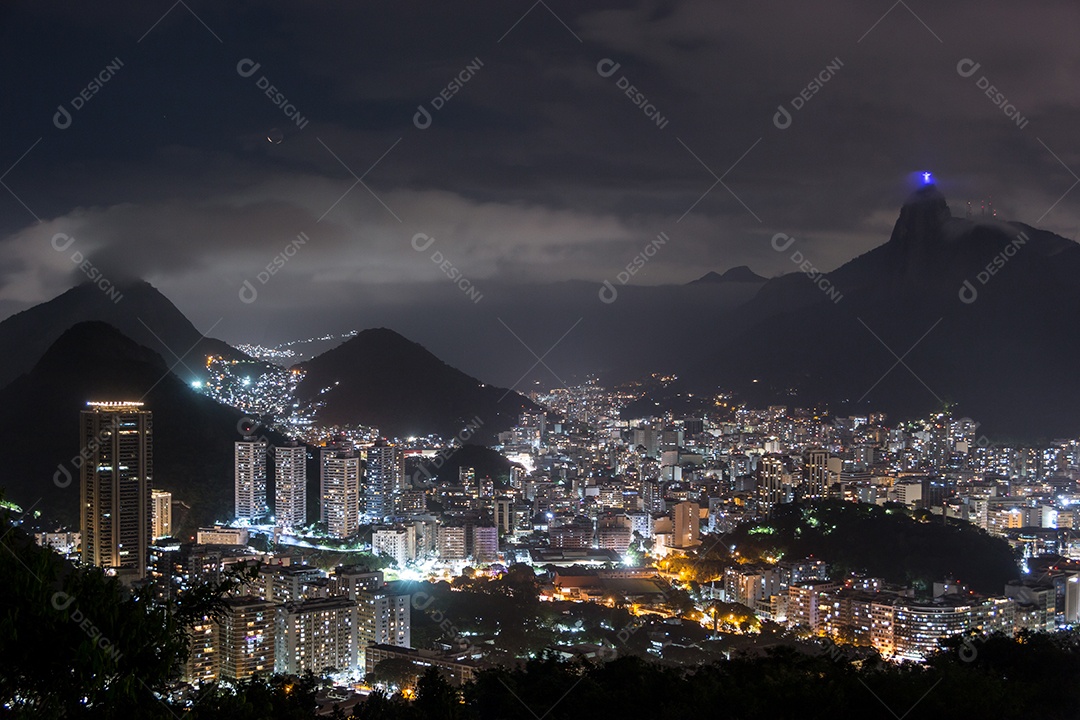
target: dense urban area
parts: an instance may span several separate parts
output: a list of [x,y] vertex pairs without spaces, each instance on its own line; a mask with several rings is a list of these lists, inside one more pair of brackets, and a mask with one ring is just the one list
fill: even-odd
[[[839,418],[818,410],[779,406],[749,409],[726,394],[697,399],[699,411],[685,416],[669,411],[628,421],[629,408],[676,378],[657,376],[609,390],[594,382],[530,394],[538,407],[486,448],[469,442],[485,423],[475,416],[453,438],[384,438],[372,427],[320,427],[291,397],[296,371],[270,370],[255,379],[236,377],[231,364],[209,358],[210,381],[196,389],[246,411],[235,445],[234,507],[210,527],[174,528],[173,513],[189,499],[152,486],[153,407],[124,399],[93,400],[81,409],[80,526],[59,528],[9,503],[9,514],[37,543],[81,567],[98,567],[151,606],[215,592],[217,599],[182,627],[185,660],[157,693],[183,706],[203,689],[268,677],[307,678],[314,701],[327,714],[412,698],[434,668],[450,693],[474,685],[485,669],[552,661],[600,663],[633,657],[676,668],[723,660],[773,657],[780,649],[860,663],[924,664],[949,647],[964,660],[992,638],[1021,638],[1069,631],[1080,614],[1080,541],[1075,535],[1080,440],[1062,438],[1037,447],[991,444],[973,419],[956,417],[946,409],[922,421],[891,425],[883,414]],[[98,618],[71,613],[95,648],[114,660],[131,651]],[[76,596],[60,591],[49,600],[56,610],[81,613]],[[295,438],[274,442],[262,433],[273,430]]]

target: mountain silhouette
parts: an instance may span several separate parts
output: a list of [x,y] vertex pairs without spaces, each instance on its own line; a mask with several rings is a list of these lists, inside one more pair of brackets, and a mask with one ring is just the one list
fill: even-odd
[[[825,404],[835,413],[882,410],[896,420],[923,415],[948,404],[957,416],[968,416],[984,425],[980,430],[992,437],[1024,441],[1074,435],[1080,430],[1080,376],[1072,368],[1080,343],[1069,329],[1080,316],[1080,247],[1075,242],[1022,223],[952,217],[944,197],[935,185],[916,191],[904,205],[888,241],[827,274],[813,277],[800,271],[770,280],[739,310],[737,322],[725,330],[730,340],[728,348],[689,368],[688,374],[697,390],[727,387],[752,403]],[[801,262],[804,250],[796,243],[776,242],[773,247]]]
[[514,425],[522,412],[538,412],[540,408],[518,393],[486,384],[446,364],[423,347],[386,328],[364,330],[335,348],[299,365],[307,373],[296,390],[300,401],[318,403],[316,419],[321,424],[359,424],[377,427],[387,437],[421,436],[433,433],[451,439],[478,418],[483,427],[473,436],[477,439],[487,438]]
[[[239,360],[247,357],[220,340],[204,337],[186,317],[158,290],[144,280],[117,285],[118,298],[111,298],[91,283],[83,283],[48,301],[11,316],[0,323],[0,346],[6,350],[0,356],[0,388],[24,373],[28,372],[51,344],[76,323],[88,321],[106,322],[136,342],[161,354],[171,366],[176,363],[176,372],[186,372],[185,364],[196,374],[205,364],[205,355],[220,354]],[[183,358],[183,363],[177,363],[177,355]]]

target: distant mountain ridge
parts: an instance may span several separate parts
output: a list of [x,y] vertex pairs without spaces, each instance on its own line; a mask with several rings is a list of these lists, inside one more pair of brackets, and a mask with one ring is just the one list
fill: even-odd
[[[1074,368],[1080,345],[1074,333],[1063,331],[1080,320],[1080,244],[1026,224],[953,218],[937,186],[917,190],[904,205],[888,241],[819,278],[793,273],[769,280],[739,312],[737,322],[724,329],[731,348],[686,369],[692,385],[700,391],[721,386],[736,390],[751,403],[825,404],[837,412],[885,411],[897,419],[922,415],[950,403],[956,413],[984,423],[983,431],[1005,437],[1030,439],[1080,435],[1080,376]],[[837,303],[821,288],[827,283],[843,296]],[[803,250],[794,244],[785,253]]]
[[686,284],[691,285],[710,284],[734,282],[757,283],[766,283],[768,279],[755,273],[747,266],[743,265],[730,268],[722,274],[712,271],[707,273],[701,277]]
[[[28,372],[47,349],[68,329],[79,322],[96,321],[107,323],[139,344],[157,351],[174,363],[178,354],[196,372],[203,367],[206,354],[219,354],[242,360],[247,356],[222,341],[203,336],[175,305],[148,282],[135,281],[118,285],[119,301],[112,299],[90,282],[83,283],[50,300],[18,313],[0,322],[0,346],[5,350],[0,356],[0,387],[5,386],[23,373]],[[182,364],[177,366],[178,371],[185,370]]]

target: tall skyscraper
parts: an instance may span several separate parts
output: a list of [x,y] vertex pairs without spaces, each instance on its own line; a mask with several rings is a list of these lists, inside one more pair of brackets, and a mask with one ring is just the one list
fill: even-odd
[[266,472],[267,452],[267,442],[250,436],[235,443],[235,513],[237,519],[253,522],[268,512],[266,496],[267,480]]
[[787,501],[787,495],[785,485],[787,475],[782,456],[770,454],[762,457],[758,465],[759,476],[758,481],[759,505],[763,514],[767,514],[777,505]]
[[810,498],[818,498],[823,497],[828,493],[829,477],[828,463],[829,453],[824,449],[809,449],[804,456],[803,477],[803,497]]
[[332,537],[343,538],[349,537],[357,532],[359,525],[360,493],[360,459],[354,450],[339,446],[323,448],[321,452],[321,482],[322,494],[321,517],[326,524],[327,530]]
[[364,512],[366,520],[376,522],[394,513],[394,503],[397,496],[402,490],[404,485],[403,466],[401,455],[397,448],[389,444],[384,440],[380,440],[366,451],[367,465],[364,482]]
[[306,447],[292,440],[287,446],[281,447],[275,446],[273,450],[275,467],[275,518],[277,526],[287,531],[302,528],[306,523]]
[[937,413],[933,418],[929,433],[929,437],[925,444],[924,459],[927,464],[932,467],[943,467],[947,462],[953,450],[954,442],[951,431],[952,417],[945,413]]
[[142,409],[142,402],[88,402],[80,417],[80,438],[85,460],[80,469],[82,560],[88,564],[112,569],[137,578],[145,577],[152,532],[151,496],[153,467],[152,444],[152,412]]
[[172,533],[172,494],[166,491],[153,489],[151,492],[152,504],[152,539],[171,537]]

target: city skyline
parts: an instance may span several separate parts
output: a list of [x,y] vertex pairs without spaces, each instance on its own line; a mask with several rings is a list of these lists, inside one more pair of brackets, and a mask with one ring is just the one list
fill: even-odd
[[[186,508],[191,486],[172,477],[163,492],[144,471],[136,485],[154,500],[153,509],[121,503],[116,512],[100,515],[121,527],[145,524],[143,579],[131,559],[89,558],[82,539],[98,535],[87,523],[75,535],[61,528],[35,534],[36,545],[116,574],[125,584],[182,596],[229,577],[221,615],[196,617],[186,632],[190,650],[179,680],[202,687],[219,680],[247,680],[312,671],[334,683],[341,698],[363,703],[372,685],[410,698],[422,669],[435,667],[451,688],[468,688],[485,672],[514,660],[517,644],[501,638],[501,612],[474,619],[489,630],[462,632],[448,617],[448,598],[430,611],[432,593],[510,593],[508,601],[539,603],[520,622],[534,625],[550,605],[562,617],[593,605],[626,614],[615,626],[585,631],[536,624],[526,647],[604,662],[631,654],[683,664],[667,646],[639,648],[633,639],[642,629],[677,635],[705,661],[725,662],[724,642],[753,648],[779,642],[797,650],[862,661],[874,654],[891,663],[941,663],[941,654],[957,652],[962,663],[995,637],[1066,637],[1080,618],[1080,540],[1074,536],[1080,499],[1080,438],[1038,447],[998,446],[979,433],[979,422],[944,412],[891,426],[884,415],[827,416],[799,407],[751,408],[720,395],[705,413],[623,419],[635,393],[592,383],[533,394],[542,411],[522,414],[488,449],[501,459],[530,457],[528,465],[476,466],[442,464],[467,449],[458,438],[385,438],[375,429],[302,425],[304,442],[269,441],[271,429],[240,419],[231,457],[232,515],[195,532],[187,518],[174,537],[158,537],[160,499]],[[131,401],[97,400],[80,413],[88,456],[82,465],[102,476],[153,455],[146,441],[138,453],[130,442],[146,435],[153,406]],[[318,510],[296,508],[297,490],[306,499],[308,466],[317,467]],[[23,525],[54,527],[45,507]],[[158,447],[184,440],[157,432]],[[120,659],[124,644],[101,646]]]

